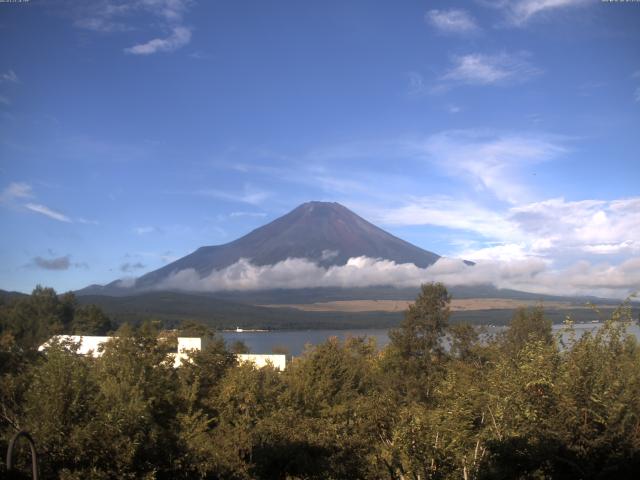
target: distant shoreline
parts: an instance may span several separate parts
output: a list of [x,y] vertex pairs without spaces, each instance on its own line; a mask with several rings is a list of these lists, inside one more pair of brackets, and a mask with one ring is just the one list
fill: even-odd
[[221,330],[221,332],[230,333],[249,333],[264,332],[268,332],[272,330],[266,329],[248,329],[237,327],[234,329],[225,329]]

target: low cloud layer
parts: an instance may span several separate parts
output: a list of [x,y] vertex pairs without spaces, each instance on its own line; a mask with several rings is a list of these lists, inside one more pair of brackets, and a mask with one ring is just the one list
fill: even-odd
[[420,268],[413,264],[398,264],[392,261],[362,257],[351,258],[345,265],[324,268],[307,259],[290,258],[273,265],[258,266],[243,258],[232,265],[202,278],[192,268],[176,272],[158,285],[158,289],[176,289],[189,291],[254,290],[281,288],[346,287],[362,287],[386,285],[401,287],[417,286],[424,282],[441,281],[450,286],[491,284],[499,288],[510,288],[542,294],[569,295],[593,295],[605,297],[623,298],[640,289],[640,257],[636,257],[618,264],[592,264],[582,261],[560,270],[554,268],[550,263],[538,258],[507,261],[482,261],[472,267],[457,259],[442,258],[428,268]]

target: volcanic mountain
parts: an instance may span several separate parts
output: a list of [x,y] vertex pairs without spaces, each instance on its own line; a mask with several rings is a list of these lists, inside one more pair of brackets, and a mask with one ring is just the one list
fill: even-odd
[[411,263],[423,268],[435,263],[440,257],[434,253],[420,248],[392,235],[360,217],[340,204],[314,201],[300,205],[292,211],[268,224],[254,230],[239,239],[223,245],[201,247],[192,253],[137,279],[133,288],[119,288],[119,280],[104,286],[93,285],[76,293],[83,294],[114,294],[119,295],[159,289],[165,279],[183,270],[192,269],[201,277],[205,277],[215,270],[221,270],[245,258],[257,266],[272,265],[290,258],[304,258],[324,267],[346,264],[349,258],[364,256],[371,258],[391,260],[397,263]]

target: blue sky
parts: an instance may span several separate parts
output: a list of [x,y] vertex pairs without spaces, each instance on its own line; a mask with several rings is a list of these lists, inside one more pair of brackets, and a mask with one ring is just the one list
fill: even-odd
[[575,0],[483,0],[459,2],[277,1],[102,0],[90,2],[34,1],[0,5],[0,289],[30,291],[38,282],[63,291],[149,272],[202,246],[226,243],[310,200],[337,201],[403,239],[442,255],[475,259],[490,266],[489,278],[496,284],[549,292],[625,295],[640,286],[640,3]]

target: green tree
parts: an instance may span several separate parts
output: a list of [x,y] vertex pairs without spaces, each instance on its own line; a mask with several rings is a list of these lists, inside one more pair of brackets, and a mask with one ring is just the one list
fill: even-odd
[[96,361],[96,377],[99,388],[96,397],[96,415],[92,420],[102,435],[103,451],[95,456],[96,462],[103,470],[119,478],[136,478],[149,477],[155,472],[170,472],[174,461],[183,455],[183,450],[176,440],[179,426],[176,420],[177,380],[172,358],[168,354],[172,350],[171,342],[158,338],[158,331],[153,325],[145,324],[136,331],[125,325],[118,330],[116,337],[106,344],[103,355]]
[[27,349],[36,349],[41,344],[55,334],[63,333],[65,328],[64,321],[68,319],[68,311],[63,308],[55,290],[38,285],[28,297],[15,299],[2,309],[3,317],[0,322],[3,326],[3,331],[10,333],[18,345]]
[[557,385],[559,399],[557,421],[559,437],[564,449],[555,461],[568,472],[567,476],[587,478],[634,478],[640,468],[640,377],[640,349],[636,337],[625,330],[632,321],[630,313],[620,318],[617,313],[593,334],[587,332],[578,339],[564,352]]
[[100,307],[92,304],[80,307],[76,311],[70,327],[70,333],[77,335],[105,335],[113,329],[113,325],[108,316],[104,313]]
[[93,368],[93,359],[79,356],[74,353],[77,346],[69,342],[59,343],[54,342],[29,374],[28,388],[24,397],[24,407],[21,427],[29,431],[37,441],[41,456],[41,463],[45,478],[53,476],[62,469],[79,470],[89,469],[97,453],[103,448],[98,426],[94,422],[98,408],[96,398],[98,387]]
[[389,331],[390,343],[385,353],[388,375],[393,384],[392,388],[409,400],[426,401],[432,396],[434,386],[442,376],[444,363],[446,356],[443,340],[448,325],[450,297],[444,285],[440,283],[423,284],[420,293],[416,300],[407,310],[399,328]]
[[516,355],[518,351],[530,342],[540,341],[547,345],[554,344],[554,338],[552,332],[552,321],[544,317],[544,311],[541,305],[531,309],[527,309],[522,307],[517,309],[508,328],[504,334],[503,339],[504,348],[512,355]]

